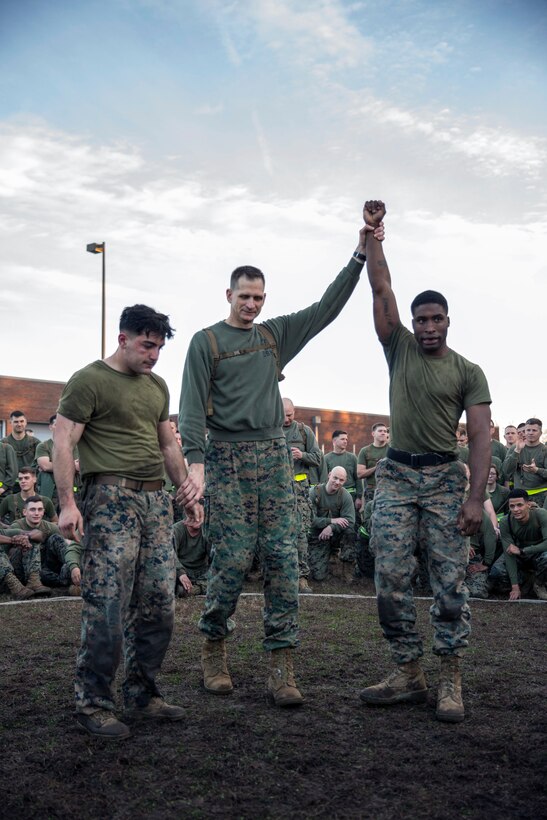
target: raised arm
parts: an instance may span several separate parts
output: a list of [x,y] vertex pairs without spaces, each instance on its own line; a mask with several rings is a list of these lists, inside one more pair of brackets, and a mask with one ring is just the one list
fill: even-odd
[[375,237],[374,230],[380,226],[386,213],[385,203],[378,201],[367,201],[364,206],[363,213],[365,225],[360,232],[359,252],[365,254],[367,258],[367,272],[373,295],[373,313],[375,328],[379,339],[382,344],[386,344],[395,328],[400,324],[400,320],[395,296],[391,287],[391,279],[381,242]]

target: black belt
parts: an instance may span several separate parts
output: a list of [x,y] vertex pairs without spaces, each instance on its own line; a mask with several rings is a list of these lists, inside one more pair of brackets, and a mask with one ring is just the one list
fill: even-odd
[[140,481],[128,478],[124,476],[109,474],[94,474],[90,479],[92,483],[99,484],[114,485],[123,487],[127,489],[138,491],[157,491],[163,488],[163,479],[152,481]]
[[395,449],[389,447],[387,451],[387,458],[388,458],[415,468],[430,466],[435,466],[457,460],[457,454],[445,452],[416,453],[412,453]]

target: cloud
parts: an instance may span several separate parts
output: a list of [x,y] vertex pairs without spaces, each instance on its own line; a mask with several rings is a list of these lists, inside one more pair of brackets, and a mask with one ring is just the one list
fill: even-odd
[[269,176],[273,177],[274,172],[270,149],[265,136],[257,113],[253,111],[252,120],[261,154],[264,167]]

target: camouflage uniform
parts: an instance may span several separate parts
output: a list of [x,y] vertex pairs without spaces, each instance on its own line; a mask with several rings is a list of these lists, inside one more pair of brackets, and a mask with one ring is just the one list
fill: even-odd
[[71,570],[69,565],[66,560],[67,541],[59,534],[52,534],[41,546],[41,563],[40,578],[43,584],[53,587],[68,587],[71,583]]
[[213,640],[225,638],[228,633],[227,620],[234,613],[243,585],[245,574],[252,562],[254,549],[257,544],[263,562],[265,603],[264,616],[265,637],[263,644],[266,651],[297,646],[298,584],[298,561],[295,542],[296,503],[286,441],[282,438],[269,441],[236,442],[208,441],[206,464],[206,538],[211,546],[211,561],[205,609],[198,625],[206,637]]
[[[309,557],[310,567],[313,579],[320,582],[326,579],[329,573],[329,565],[331,556],[336,556],[339,552],[340,562],[354,562],[356,557],[355,548],[355,510],[351,494],[342,487],[334,493],[327,493],[325,484],[319,484],[310,490],[311,505],[314,516],[309,536]],[[350,525],[346,529],[331,523],[331,518],[346,517]],[[320,539],[319,535],[324,528],[330,525],[334,534],[328,539]]]
[[77,660],[75,681],[76,707],[79,712],[91,713],[100,708],[114,710],[113,681],[124,643],[125,676],[122,687],[125,707],[146,706],[152,696],[161,696],[155,681],[170,641],[174,620],[175,557],[172,539],[172,514],[170,498],[163,490],[149,492],[130,490],[117,485],[92,484],[85,487],[84,507],[85,535],[82,578],[82,641]]
[[470,631],[470,611],[467,603],[468,593],[464,583],[469,548],[457,525],[457,518],[463,501],[466,481],[463,470],[457,461],[436,466],[415,469],[388,458],[379,463],[377,470],[377,487],[374,500],[371,543],[375,554],[376,570],[375,577],[380,622],[385,636],[389,641],[394,663],[403,664],[417,660],[423,653],[422,641],[415,628],[416,612],[412,595],[412,580],[416,567],[415,551],[419,542],[427,552],[427,563],[434,601],[430,609],[431,622],[434,628],[433,653],[461,655]]
[[[7,553],[0,546],[0,588],[3,587],[5,576],[13,572],[18,578],[21,583],[25,584],[30,575],[36,573],[40,573],[40,552],[39,545],[35,544],[28,550],[24,550],[19,547],[11,547]],[[14,534],[9,532],[5,534]]]

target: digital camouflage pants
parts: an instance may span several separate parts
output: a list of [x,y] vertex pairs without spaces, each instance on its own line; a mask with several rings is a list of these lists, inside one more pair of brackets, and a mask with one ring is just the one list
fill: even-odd
[[412,581],[416,567],[415,551],[418,543],[424,551],[434,599],[430,612],[434,633],[433,652],[439,655],[461,655],[470,635],[470,611],[467,603],[468,593],[464,583],[468,554],[466,539],[458,532],[457,517],[463,501],[466,478],[459,461],[432,467],[413,469],[387,458],[378,463],[376,474],[377,487],[372,518],[371,544],[375,555],[375,580],[380,623],[385,637],[389,641],[393,660],[398,664],[414,661],[423,654],[422,641],[416,629],[416,612],[413,600]]
[[311,526],[312,514],[312,510],[309,498],[309,485],[308,480],[294,483],[297,507],[297,543],[299,574],[300,577],[308,577],[310,574],[308,551],[308,533]]
[[125,707],[145,706],[152,697],[160,694],[155,681],[170,641],[174,619],[175,558],[172,537],[172,510],[169,495],[161,490],[156,492],[134,491],[122,487],[97,484],[86,488],[84,510],[85,548],[83,552],[81,648],[78,653],[75,680],[76,707],[79,712],[90,713],[98,709],[114,709],[113,680],[124,649],[125,674],[122,688]]
[[329,565],[331,556],[339,552],[341,561],[353,563],[355,558],[355,532],[351,523],[346,529],[334,534],[331,538],[324,540],[319,539],[320,530],[311,530],[309,537],[309,561],[312,579],[321,582],[329,576]]
[[[518,556],[514,556],[517,567],[519,585],[523,585],[528,577],[532,576],[537,583],[542,584],[547,584],[547,552],[543,552],[524,557]],[[488,583],[491,589],[501,592],[509,591],[511,587],[511,582],[505,561],[505,556],[503,553],[493,565],[488,576]]]
[[40,548],[39,544],[35,544],[28,550],[24,550],[19,547],[14,547],[10,548],[7,554],[1,546],[0,548],[0,588],[6,576],[11,573],[14,573],[21,583],[25,584],[31,574],[40,573]]
[[51,534],[41,546],[41,565],[40,576],[42,583],[52,587],[66,587],[70,585],[71,581],[71,575],[69,567],[65,562],[66,546],[65,539],[59,534]]
[[225,638],[227,634],[227,620],[235,611],[246,571],[250,568],[256,546],[263,562],[264,590],[264,647],[267,651],[296,646],[298,630],[298,559],[296,545],[296,503],[288,453],[284,438],[266,441],[246,442],[229,442],[209,441],[206,454],[206,521],[205,536],[210,545],[211,557],[205,606],[199,625],[206,637],[212,640]]

